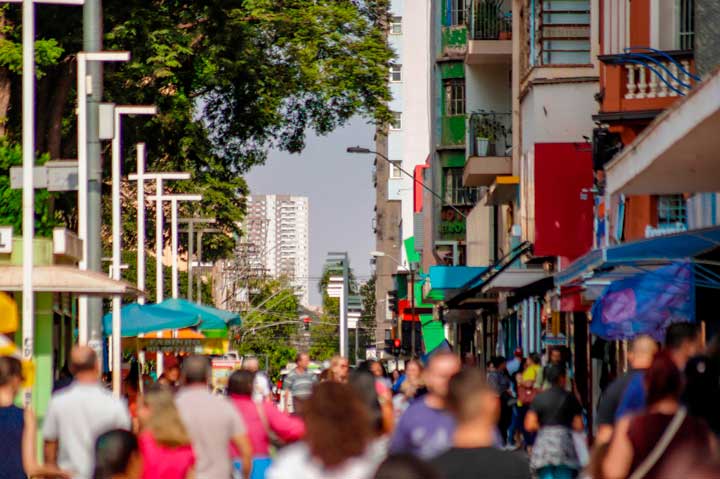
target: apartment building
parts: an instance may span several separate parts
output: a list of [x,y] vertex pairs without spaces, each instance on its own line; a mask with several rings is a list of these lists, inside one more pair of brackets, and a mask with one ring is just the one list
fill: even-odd
[[284,195],[251,195],[248,199],[247,214],[243,224],[247,242],[252,245],[255,252],[253,256],[259,264],[254,266],[263,268],[269,276],[274,278],[285,277],[289,279],[302,305],[307,306],[309,302],[309,204],[308,197]]

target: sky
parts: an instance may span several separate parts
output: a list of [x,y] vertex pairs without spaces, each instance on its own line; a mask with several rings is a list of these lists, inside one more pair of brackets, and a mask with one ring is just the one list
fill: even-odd
[[351,266],[358,280],[366,280],[370,273],[369,252],[373,250],[375,242],[371,224],[374,213],[375,192],[372,180],[372,155],[352,155],[345,152],[347,146],[359,145],[374,148],[374,127],[361,118],[354,118],[345,126],[324,137],[308,134],[305,150],[300,154],[271,151],[265,164],[254,168],[245,176],[252,194],[285,194],[309,197],[310,229],[309,241],[310,257],[310,304],[321,305],[321,298],[317,288],[317,279],[321,275],[326,254],[331,251],[348,251]]

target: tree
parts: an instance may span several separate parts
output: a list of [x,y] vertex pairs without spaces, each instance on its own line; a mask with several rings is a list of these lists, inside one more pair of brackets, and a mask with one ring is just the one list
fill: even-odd
[[363,308],[362,316],[359,321],[360,331],[360,343],[361,351],[360,356],[363,357],[364,348],[375,346],[375,335],[376,323],[375,318],[376,304],[375,289],[376,277],[374,273],[369,280],[360,287],[360,295],[362,296]]

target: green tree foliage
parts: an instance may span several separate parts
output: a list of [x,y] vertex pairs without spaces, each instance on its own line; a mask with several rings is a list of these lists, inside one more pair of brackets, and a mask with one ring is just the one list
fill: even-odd
[[298,311],[299,305],[298,300],[287,280],[283,279],[258,282],[251,286],[252,295],[251,308],[248,312],[242,315],[242,326],[235,331],[233,342],[233,347],[242,355],[256,355],[260,360],[261,366],[267,356],[271,378],[276,378],[287,363],[293,361],[297,351],[291,341],[296,335],[300,324]]

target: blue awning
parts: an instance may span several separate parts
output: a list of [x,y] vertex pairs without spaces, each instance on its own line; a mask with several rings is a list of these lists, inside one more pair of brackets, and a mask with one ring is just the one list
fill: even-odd
[[184,299],[176,298],[168,299],[157,305],[158,308],[164,308],[165,310],[193,315],[200,318],[201,322],[198,329],[202,331],[213,330],[224,330],[231,326],[238,326],[241,322],[240,317],[238,313],[222,310],[212,307],[200,304],[193,303]]
[[[162,308],[155,304],[143,305],[136,303],[131,303],[121,308],[121,337],[135,337],[142,333],[147,333],[172,329],[180,329],[197,326],[200,322],[200,317],[196,314],[173,311]],[[108,336],[112,333],[112,312],[103,315],[103,324],[104,334]]]
[[714,227],[689,231],[671,235],[645,239],[593,250],[572,263],[568,268],[555,274],[555,284],[559,286],[565,286],[582,279],[600,269],[606,269],[626,265],[665,265],[677,260],[696,257],[720,247],[720,225]]
[[426,292],[426,300],[431,301],[441,301],[453,295],[470,282],[480,277],[487,269],[486,267],[448,266],[430,266],[429,271],[430,290]]

